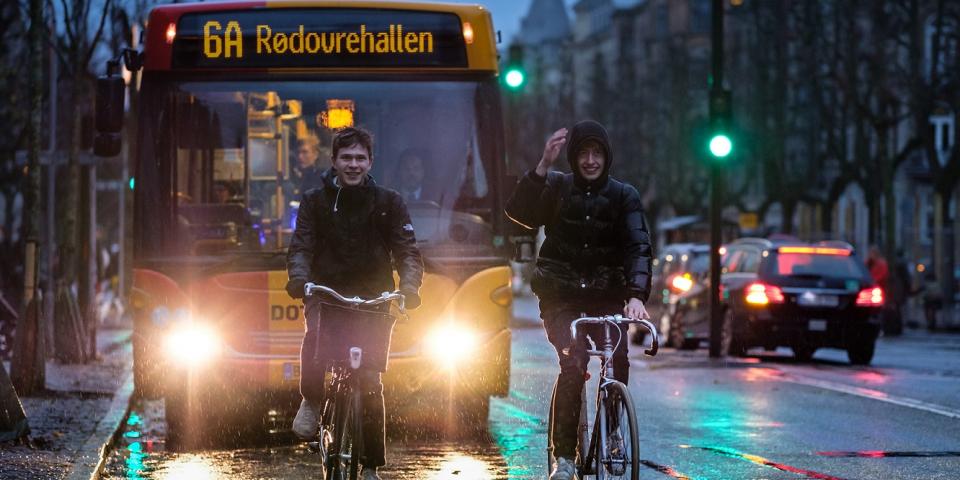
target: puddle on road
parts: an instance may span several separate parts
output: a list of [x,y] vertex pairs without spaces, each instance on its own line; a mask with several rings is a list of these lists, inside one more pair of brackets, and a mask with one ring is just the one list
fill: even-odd
[[[320,458],[307,450],[303,444],[289,442],[289,437],[279,437],[268,446],[227,450],[214,450],[191,453],[166,452],[164,444],[165,426],[163,415],[162,401],[144,401],[136,404],[127,420],[124,431],[108,461],[103,478],[137,480],[143,479],[178,480],[292,478],[315,478],[321,466]],[[403,480],[438,480],[442,479],[497,480],[515,478],[503,457],[502,447],[491,437],[458,441],[417,440],[412,442],[408,441],[388,440],[387,451],[388,466],[381,470],[384,478]]]

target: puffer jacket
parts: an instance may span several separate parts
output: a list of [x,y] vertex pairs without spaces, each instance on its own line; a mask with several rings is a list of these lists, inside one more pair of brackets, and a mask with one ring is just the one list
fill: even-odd
[[305,192],[302,197],[295,229],[287,254],[288,288],[294,296],[297,285],[302,291],[302,282],[312,282],[330,287],[345,295],[367,297],[373,297],[395,289],[393,271],[395,267],[399,274],[399,289],[407,295],[417,295],[422,282],[423,264],[408,211],[400,195],[394,191],[378,186],[370,176],[362,186],[340,187],[334,181],[337,172],[331,168],[322,174],[322,186]]
[[[541,248],[531,286],[541,300],[574,299],[585,302],[637,298],[646,303],[650,292],[652,260],[651,242],[638,191],[632,186],[608,177],[612,154],[605,129],[594,121],[579,122],[570,132],[567,144],[567,157],[573,173],[550,172],[544,178],[532,170],[522,177],[507,204],[506,213],[513,220],[528,228],[545,227],[545,240]],[[576,152],[586,140],[596,140],[606,151],[606,160],[601,177],[591,182],[580,176],[576,163]]]

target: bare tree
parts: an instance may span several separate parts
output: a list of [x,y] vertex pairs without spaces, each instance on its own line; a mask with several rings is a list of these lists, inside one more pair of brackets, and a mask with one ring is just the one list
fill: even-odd
[[[68,117],[70,138],[63,194],[58,197],[63,201],[58,207],[60,239],[59,257],[60,265],[56,308],[59,313],[55,326],[57,342],[56,349],[58,359],[68,362],[85,362],[95,354],[91,339],[93,334],[95,309],[90,303],[92,286],[89,273],[79,276],[83,305],[79,305],[71,287],[78,281],[78,270],[82,259],[94,257],[95,246],[88,241],[89,235],[80,236],[78,221],[85,207],[80,201],[81,173],[80,156],[81,146],[84,141],[82,119],[90,116],[92,72],[91,62],[102,39],[112,0],[103,0],[99,6],[92,0],[59,0],[62,21],[58,23],[59,33],[55,47],[63,72],[69,82],[68,105],[72,105],[72,114]],[[99,19],[97,23],[90,22],[92,18]],[[94,202],[96,198],[84,198]],[[80,255],[81,245],[85,251]]]

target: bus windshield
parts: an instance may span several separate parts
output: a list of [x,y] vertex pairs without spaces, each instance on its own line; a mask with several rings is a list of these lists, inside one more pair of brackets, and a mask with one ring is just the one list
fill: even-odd
[[497,118],[481,118],[492,87],[481,81],[200,81],[161,84],[144,104],[154,110],[145,117],[137,191],[144,214],[158,221],[144,222],[138,235],[141,249],[157,254],[217,255],[249,251],[284,252],[295,225],[301,193],[318,186],[319,173],[331,167],[330,140],[338,129],[356,124],[374,133],[372,176],[378,184],[400,192],[407,202],[419,241],[424,248],[463,248],[490,247],[493,237],[492,222],[496,149],[484,140],[484,124]]

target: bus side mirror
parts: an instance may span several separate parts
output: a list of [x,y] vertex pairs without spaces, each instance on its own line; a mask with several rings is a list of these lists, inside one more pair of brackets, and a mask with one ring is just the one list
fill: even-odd
[[124,110],[125,84],[121,76],[114,74],[98,77],[96,92],[96,107],[95,120],[97,133],[117,134],[122,130]]
[[107,74],[98,78],[96,88],[95,117],[95,125],[97,133],[93,145],[94,154],[99,157],[114,157],[120,153],[122,146],[122,139],[120,134],[123,124],[125,89],[125,83],[122,77],[116,71],[118,67],[117,61],[108,61]]
[[98,133],[94,140],[93,150],[95,155],[99,157],[114,157],[120,154],[122,147],[122,141],[120,133]]

